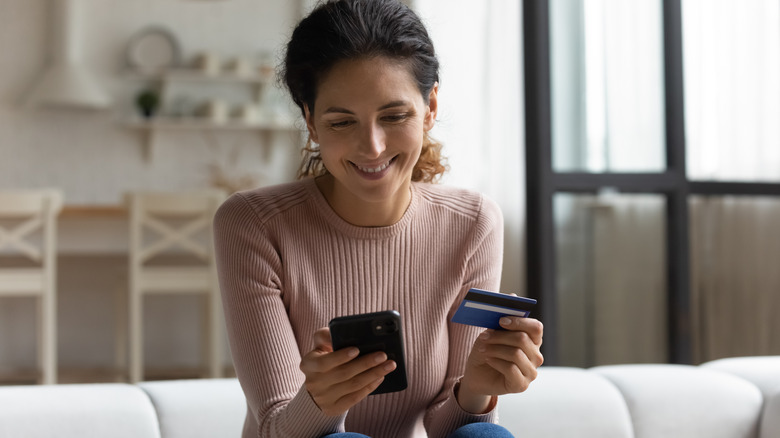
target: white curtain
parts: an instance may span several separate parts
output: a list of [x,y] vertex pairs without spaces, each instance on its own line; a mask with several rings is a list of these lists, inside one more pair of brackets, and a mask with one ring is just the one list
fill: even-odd
[[505,222],[505,246],[502,291],[524,294],[524,156],[522,142],[524,136],[522,107],[521,44],[521,2],[513,0],[470,1],[464,0],[414,0],[413,5],[424,21],[434,42],[441,65],[438,121],[431,135],[443,143],[451,170],[443,180],[445,184],[474,189],[486,194],[501,205]]
[[689,176],[694,179],[744,180],[761,180],[780,181],[780,0],[683,0],[686,125]]
[[[780,0],[683,0],[686,122],[689,176],[694,179],[767,181],[780,183]],[[692,243],[692,295],[695,359],[701,361],[736,355],[780,354],[780,276],[780,240],[777,236],[777,226],[780,222],[780,198],[697,197],[691,205]]]
[[663,362],[667,361],[666,284],[664,206],[664,198],[659,195],[633,195],[605,194],[595,195],[560,194],[555,197],[558,318],[559,355],[562,365],[583,367],[616,363]]

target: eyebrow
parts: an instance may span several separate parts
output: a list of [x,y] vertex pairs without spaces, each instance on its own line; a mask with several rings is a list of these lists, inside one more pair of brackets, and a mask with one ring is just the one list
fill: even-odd
[[[341,107],[328,107],[322,114],[335,113],[341,113],[353,115],[354,112],[348,109]],[[401,100],[396,100],[383,105],[377,109],[379,110],[383,110],[387,109],[401,106],[405,106],[408,104],[407,101]]]

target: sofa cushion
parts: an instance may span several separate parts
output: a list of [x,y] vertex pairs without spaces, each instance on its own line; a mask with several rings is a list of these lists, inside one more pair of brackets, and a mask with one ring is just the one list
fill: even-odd
[[705,368],[682,365],[659,364],[655,365],[622,365],[598,367],[591,369],[612,381],[622,393],[631,415],[635,438],[679,437],[694,438],[752,438],[757,436],[763,401],[761,393],[755,385],[733,375]]
[[515,435],[542,438],[575,437],[632,438],[631,421],[627,407],[620,393],[612,383],[600,375],[576,368],[542,366],[539,370],[539,374],[537,378],[524,393],[499,396],[498,410],[500,423]]
[[700,366],[726,372],[739,376],[756,384],[765,396],[775,393],[780,387],[780,356],[755,356],[753,357],[744,357],[724,358],[704,363]]
[[237,379],[195,379],[138,383],[139,387],[148,394],[157,412],[162,438],[240,437],[247,408],[245,397]]
[[145,393],[137,387],[126,384],[69,384],[63,385],[28,386],[0,386],[0,437],[48,438],[52,437],[63,438],[160,438],[159,428],[154,409]]

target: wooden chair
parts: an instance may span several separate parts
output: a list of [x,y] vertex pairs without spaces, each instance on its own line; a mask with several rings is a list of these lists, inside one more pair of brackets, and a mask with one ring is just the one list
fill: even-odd
[[[209,377],[222,377],[223,320],[211,234],[212,221],[215,211],[226,196],[221,192],[211,191],[177,193],[147,192],[127,193],[126,200],[130,218],[129,279],[128,301],[129,329],[129,379],[132,383],[144,380],[143,335],[143,297],[152,294],[200,294],[206,298],[207,327],[203,330],[202,351],[209,368]],[[154,261],[167,256],[172,257],[161,264]]]
[[62,208],[62,193],[56,190],[0,190],[0,253],[5,257],[21,259],[27,262],[22,266],[8,266],[0,267],[0,296],[18,296],[38,298],[38,364],[41,375],[39,381],[44,384],[55,384],[57,380],[57,325],[56,302],[56,263],[57,217]]

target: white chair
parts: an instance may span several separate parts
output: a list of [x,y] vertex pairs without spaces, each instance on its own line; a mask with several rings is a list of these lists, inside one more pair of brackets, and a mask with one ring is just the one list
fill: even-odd
[[[144,377],[143,340],[143,297],[150,294],[200,294],[206,297],[207,307],[207,325],[203,333],[202,351],[209,368],[209,376],[215,378],[222,376],[223,320],[212,242],[211,229],[214,213],[226,196],[221,192],[213,191],[175,193],[149,192],[128,193],[126,198],[130,219],[129,287],[129,305],[130,355],[129,378],[132,383],[142,381]],[[198,263],[172,264],[170,260],[162,265],[153,263],[155,259],[172,253],[177,261],[187,256],[198,258]]]
[[41,374],[40,382],[44,384],[55,384],[57,379],[57,326],[56,303],[56,219],[62,208],[62,193],[56,190],[0,190],[0,252],[4,256],[25,258],[29,262],[23,266],[0,267],[0,296],[18,296],[38,298],[38,364]]

